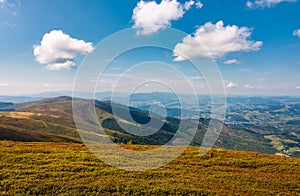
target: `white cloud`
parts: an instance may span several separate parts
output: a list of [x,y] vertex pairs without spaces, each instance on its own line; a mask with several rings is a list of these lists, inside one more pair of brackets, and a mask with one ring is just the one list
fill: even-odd
[[300,39],[300,29],[297,29],[293,31],[293,35],[296,36],[298,36]]
[[13,15],[18,15],[18,9],[22,8],[21,7],[21,0],[0,0],[0,7],[1,9],[5,9],[7,13],[9,13]]
[[238,87],[238,84],[237,84],[233,82],[229,82],[226,86],[226,88],[234,88]]
[[71,85],[67,84],[44,84],[43,87],[68,87]]
[[296,86],[296,89],[300,89],[300,86]]
[[229,59],[231,60],[227,60],[223,63],[228,65],[231,64],[239,64],[240,62],[236,59]]
[[253,89],[255,87],[252,85],[247,84],[243,86],[245,87],[243,88]]
[[203,4],[201,1],[197,1],[196,4],[195,4],[197,9],[199,9],[203,8],[204,5]]
[[251,51],[259,51],[263,43],[260,41],[254,41],[250,40],[251,33],[251,29],[247,27],[239,27],[235,25],[229,26],[231,25],[225,26],[224,25],[223,21],[218,21],[215,25],[209,22],[197,28],[197,30],[191,35],[186,36],[183,40],[182,43],[178,43],[175,47],[173,51],[175,57],[175,61],[180,61],[185,60],[188,58],[193,59],[201,57],[206,57],[219,58],[231,52],[237,52],[242,51],[246,52]]
[[4,87],[9,85],[5,83],[0,83],[0,87]]
[[247,68],[243,68],[245,69],[241,69],[238,71],[243,72],[252,72],[254,70]]
[[72,61],[65,61],[67,62],[60,63],[56,63],[47,65],[46,68],[46,69],[54,71],[61,70],[65,69],[68,70],[76,68],[76,64]]
[[248,8],[252,8],[253,7],[253,3],[251,1],[247,1],[246,4],[246,5]]
[[[9,20],[9,24],[6,24],[10,27],[11,27],[10,23],[11,24],[15,23],[11,21],[15,20],[14,16],[17,16],[19,11],[21,8],[21,0],[0,0],[0,10],[2,17],[1,15],[1,20],[3,20],[5,17],[7,22],[7,20]],[[4,24],[6,23],[5,21],[0,21]],[[3,9],[3,13],[2,11]],[[14,24],[13,26],[15,26]]]
[[295,2],[298,0],[257,0],[253,1],[248,1],[246,2],[246,6],[249,8],[267,8],[265,7],[269,8],[277,4],[285,2]]
[[261,82],[265,82],[267,80],[265,78],[261,77],[260,78],[256,78],[257,81]]
[[178,20],[183,17],[184,13],[192,7],[196,3],[192,0],[182,4],[176,0],[162,0],[159,4],[154,1],[144,2],[146,1],[141,0],[136,6],[133,11],[132,19],[134,22],[133,28],[137,29],[137,35],[146,35],[154,33],[160,30],[160,29],[164,29],[171,25],[171,22]]
[[40,44],[34,46],[34,54],[37,62],[43,64],[47,64],[46,68],[50,70],[54,70],[71,69],[76,67],[74,60],[78,54],[84,54],[92,52],[93,48],[92,43],[86,42],[82,40],[75,39],[64,33],[60,30],[52,30],[51,32],[44,35],[42,40]]
[[192,0],[185,2],[183,6],[185,10],[189,10],[191,7],[192,6],[196,3]]

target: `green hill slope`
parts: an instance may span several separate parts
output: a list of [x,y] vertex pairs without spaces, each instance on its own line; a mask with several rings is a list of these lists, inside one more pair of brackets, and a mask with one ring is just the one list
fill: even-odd
[[[0,140],[26,141],[73,142],[79,142],[81,141],[77,130],[75,126],[72,111],[72,103],[70,97],[59,97],[39,101],[13,105],[17,112],[3,113],[0,114]],[[100,134],[96,131],[88,132],[99,128],[92,123],[87,121],[87,119],[80,119],[86,126],[84,134],[93,140],[109,136],[114,142],[121,143],[145,144],[154,145],[160,145],[165,143],[171,139],[176,131],[180,120],[173,118],[168,118],[162,122],[163,126],[153,135],[141,137],[128,133],[118,125],[121,124],[129,129],[138,129],[138,127],[131,122],[123,115],[125,106],[108,102],[102,102],[96,101],[96,105],[99,121],[105,130],[106,135]],[[265,153],[273,153],[278,152],[272,145],[270,140],[261,135],[243,130],[233,129],[225,125],[223,130],[215,145],[217,147],[228,149],[254,151]],[[188,120],[187,125],[197,125],[199,122],[199,129],[191,145],[200,145],[205,134],[209,121],[205,119],[200,119],[200,121],[192,120]],[[131,116],[138,122],[143,124],[149,121],[149,114],[136,108],[130,108]],[[112,114],[112,107],[114,107],[114,111],[118,111],[119,116],[116,119]],[[162,120],[156,116],[151,117],[160,124]],[[151,131],[158,129],[155,126],[147,128]],[[87,101],[79,99],[75,101],[84,103]],[[188,135],[188,126],[186,130]]]

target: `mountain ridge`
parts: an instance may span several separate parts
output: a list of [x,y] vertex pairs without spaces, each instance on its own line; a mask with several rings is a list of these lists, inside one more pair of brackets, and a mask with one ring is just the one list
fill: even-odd
[[[19,104],[14,104],[15,111],[1,114],[0,132],[1,140],[28,141],[53,141],[76,142],[81,142],[77,129],[74,123],[72,108],[72,97],[62,96],[63,97],[50,98],[37,101]],[[151,137],[138,137],[128,133],[119,126],[112,112],[112,109],[122,112],[127,106],[107,101],[95,101],[97,110],[101,115],[101,124],[104,128],[107,135],[116,143],[124,143],[162,145],[175,135],[177,123],[181,119],[172,118],[168,117],[160,130]],[[273,148],[268,139],[263,138],[261,135],[241,130],[235,130],[224,124],[223,130],[215,145],[217,147],[221,147],[227,149],[255,151],[272,154],[279,151]],[[191,145],[200,146],[209,123],[209,119],[202,119],[196,120],[190,120],[190,123],[199,123],[198,128],[199,128]],[[148,112],[136,108],[130,107],[129,109],[133,119],[143,124],[148,122],[150,117]],[[128,120],[122,116],[117,117],[121,119],[119,123],[123,123],[123,125],[129,129],[133,127]],[[23,138],[16,137],[17,134],[22,134],[22,130],[25,133]],[[87,124],[91,129],[95,129],[95,125]],[[92,100],[77,99],[77,101],[90,101]],[[91,138],[94,133],[89,133]],[[151,130],[157,127],[149,127]],[[155,116],[157,121],[161,120]],[[104,135],[98,135],[100,138]],[[48,135],[49,140],[46,139]],[[44,127],[41,125],[47,125]]]

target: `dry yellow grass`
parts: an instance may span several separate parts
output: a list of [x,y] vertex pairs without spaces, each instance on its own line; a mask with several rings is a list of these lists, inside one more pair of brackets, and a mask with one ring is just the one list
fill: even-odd
[[[214,149],[204,156],[199,157],[199,147],[189,147],[180,157],[161,168],[147,171],[131,172],[114,168],[97,159],[83,144],[50,143],[26,143],[1,141],[0,146],[0,195],[7,195],[234,195],[300,195],[300,160],[272,155],[264,155],[257,153],[242,152]],[[155,146],[145,146],[131,145],[125,147],[136,150],[146,150]]]
[[7,117],[16,118],[27,119],[33,116],[48,116],[56,118],[60,118],[59,116],[51,115],[47,115],[40,113],[24,112],[0,112],[0,116]]

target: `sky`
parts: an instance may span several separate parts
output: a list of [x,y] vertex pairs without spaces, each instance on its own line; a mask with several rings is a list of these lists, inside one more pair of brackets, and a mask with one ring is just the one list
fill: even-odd
[[[209,93],[208,89],[205,83],[205,76],[195,72],[189,60],[208,58],[215,63],[208,63],[207,67],[216,64],[220,72],[227,95],[251,95],[255,96],[266,95],[300,95],[300,1],[294,0],[238,0],[234,1],[222,0],[161,0],[153,1],[117,0],[113,1],[95,0],[86,1],[80,0],[0,0],[0,95],[21,95],[52,91],[69,90],[73,89],[75,79],[81,69],[82,61],[97,50],[97,46],[100,41],[124,29],[129,29],[137,39],[153,37],[158,37],[172,28],[181,31],[184,35],[174,38],[172,32],[162,43],[172,38],[174,42],[169,50],[150,47],[128,51],[114,59],[102,77],[101,85],[97,86],[96,91],[109,91],[118,86],[120,91],[130,91],[129,84],[134,82],[144,91],[162,91],[166,88],[154,83],[142,83],[146,79],[174,83],[184,94],[186,88],[180,86],[182,81],[191,80],[197,93]],[[85,78],[96,81],[100,76],[91,74],[91,78]],[[179,75],[170,69],[175,68],[181,72]],[[111,44],[109,50],[119,46]],[[115,83],[121,77],[121,83]],[[126,44],[126,39],[120,44]]]

